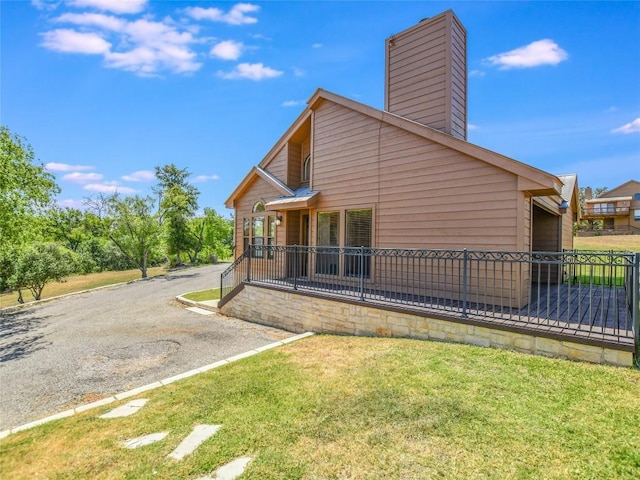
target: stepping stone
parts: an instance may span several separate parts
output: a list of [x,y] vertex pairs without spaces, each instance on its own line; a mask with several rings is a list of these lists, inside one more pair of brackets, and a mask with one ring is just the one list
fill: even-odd
[[147,403],[148,399],[137,399],[131,401],[126,404],[116,408],[113,410],[99,417],[106,419],[124,417],[132,415],[136,413]]
[[198,307],[188,307],[187,310],[203,315],[213,315],[214,312]]
[[218,431],[221,427],[221,425],[197,425],[194,429],[191,434],[188,435],[168,457],[178,460],[182,460],[186,456],[190,454],[198,448],[201,444]]
[[206,476],[198,478],[197,480],[234,480],[244,473],[244,471],[249,463],[253,459],[250,457],[241,457],[221,467],[213,473],[216,476]]
[[141,447],[155,443],[162,440],[167,436],[169,432],[159,432],[127,440],[123,442],[125,448],[133,449]]

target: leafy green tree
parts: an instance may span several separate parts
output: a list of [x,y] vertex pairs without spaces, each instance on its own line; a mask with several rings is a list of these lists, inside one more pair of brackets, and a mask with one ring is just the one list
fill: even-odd
[[232,252],[233,238],[233,220],[224,217],[211,208],[205,208],[203,217],[199,217],[192,220],[191,225],[191,231],[193,236],[196,240],[196,244],[199,248],[194,252],[195,262],[198,255],[202,250],[211,259],[222,259],[229,258]]
[[20,248],[38,237],[41,223],[39,217],[51,203],[60,190],[53,176],[45,170],[44,166],[36,162],[34,151],[28,142],[20,136],[11,133],[7,127],[0,125],[0,289],[6,288],[8,279],[12,274]]
[[189,172],[185,169],[180,169],[173,164],[169,164],[161,167],[155,167],[155,175],[158,181],[153,190],[159,197],[160,222],[164,225],[167,250],[170,255],[175,255],[177,264],[182,265],[182,254],[194,249],[195,241],[189,229],[189,220],[194,216],[197,209],[199,192],[197,188],[188,183]]
[[42,292],[46,284],[53,281],[61,282],[67,276],[75,272],[76,268],[76,258],[71,251],[55,243],[44,243],[36,242],[23,249],[18,256],[13,274],[10,280],[11,286],[18,291],[18,302],[23,304],[22,289],[29,289],[36,300],[40,300]]
[[121,198],[116,194],[110,198],[108,212],[111,219],[111,223],[108,236],[127,259],[136,264],[141,271],[142,278],[146,278],[148,265],[150,260],[159,247],[161,239],[161,229],[152,197],[143,198],[138,196]]
[[71,208],[63,208],[56,206],[48,211],[47,216],[48,232],[52,239],[63,243],[66,247],[75,252],[78,250],[78,246],[84,241],[91,237],[93,232],[87,229],[87,223],[85,213],[77,209]]

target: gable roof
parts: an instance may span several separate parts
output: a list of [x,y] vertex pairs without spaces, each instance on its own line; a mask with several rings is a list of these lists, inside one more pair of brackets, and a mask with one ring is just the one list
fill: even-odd
[[[640,189],[640,182],[637,181],[632,179],[602,194],[597,198],[611,198],[612,196],[611,194],[616,192],[618,190],[630,184],[636,184]],[[619,195],[613,195],[613,197],[614,197]]]
[[[289,188],[274,177],[269,175],[265,170],[278,153],[311,116],[313,111],[324,101],[332,102],[380,121],[399,128],[477,159],[518,176],[518,190],[527,191],[536,196],[561,195],[563,184],[558,177],[521,162],[468,142],[454,137],[440,131],[392,113],[374,108],[320,88],[318,88],[307,102],[307,106],[276,143],[259,164],[251,170],[225,202],[226,207],[231,208],[236,197],[242,193],[258,172],[256,168],[268,175],[282,186]],[[294,196],[293,192],[289,193],[282,193],[286,196]]]
[[233,208],[235,199],[245,191],[253,182],[258,177],[263,179],[275,189],[281,193],[281,195],[290,197],[295,196],[295,192],[277,178],[258,166],[253,166],[249,173],[244,178],[225,202],[225,206],[228,208]]

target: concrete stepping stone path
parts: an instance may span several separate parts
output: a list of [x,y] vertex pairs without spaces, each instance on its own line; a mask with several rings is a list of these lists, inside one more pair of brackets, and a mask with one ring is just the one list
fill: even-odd
[[159,432],[127,440],[123,444],[125,448],[133,449],[141,447],[155,443],[162,440],[167,436],[169,432]]
[[131,401],[126,404],[116,408],[105,414],[100,416],[99,418],[107,419],[114,418],[124,417],[132,415],[136,413],[147,403],[148,399],[137,399]]
[[200,477],[196,480],[234,480],[244,473],[244,471],[249,463],[253,459],[250,457],[241,457],[221,467],[213,473],[214,476],[208,476]]
[[178,446],[175,450],[168,455],[168,457],[178,460],[182,460],[186,456],[190,454],[198,448],[201,444],[218,431],[221,427],[221,425],[205,425],[197,425],[193,430]]

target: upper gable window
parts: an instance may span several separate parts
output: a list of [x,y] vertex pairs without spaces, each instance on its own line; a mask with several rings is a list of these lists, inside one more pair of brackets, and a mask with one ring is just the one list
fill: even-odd
[[261,212],[265,212],[265,204],[261,201],[259,201],[255,203],[252,209],[252,212],[255,213]]
[[310,178],[311,168],[311,156],[310,154],[304,159],[302,167],[302,182],[309,182]]

